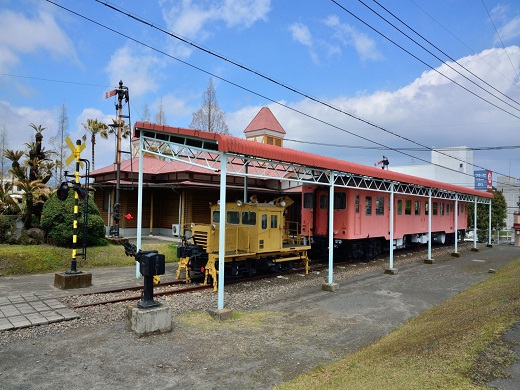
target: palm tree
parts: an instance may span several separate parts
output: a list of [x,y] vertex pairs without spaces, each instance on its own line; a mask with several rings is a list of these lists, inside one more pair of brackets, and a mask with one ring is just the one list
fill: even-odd
[[24,228],[27,229],[31,228],[32,224],[32,219],[36,203],[38,204],[47,198],[40,195],[48,195],[48,188],[39,180],[34,180],[32,181],[27,178],[19,178],[16,184],[23,192],[22,197],[24,201],[25,207]]
[[10,171],[12,175],[11,177],[13,186],[15,184],[14,179],[15,175],[15,171],[20,168],[20,161],[19,163],[20,158],[24,155],[24,152],[19,150],[15,151],[8,149],[4,151],[4,153],[5,158],[6,158],[12,162],[12,168]]
[[20,166],[19,159],[24,155],[24,151],[15,151],[8,149],[4,151],[4,154],[5,158],[6,158],[12,162],[12,168],[16,168]]
[[[97,120],[99,119],[87,119],[87,124],[82,124],[85,130],[87,130],[91,135],[91,136],[92,170],[96,169],[95,168],[95,161],[94,156],[96,139],[96,135],[100,135],[104,139],[108,139],[108,131],[107,133],[108,126],[104,123]],[[86,136],[85,134],[84,140]]]
[[11,195],[13,184],[9,182],[6,182],[2,185],[0,185],[0,214],[10,215],[17,214],[20,210],[17,202]]
[[[121,120],[121,137],[122,139],[126,139],[130,137],[131,132],[130,127],[122,118]],[[108,135],[109,134],[114,134],[117,140],[118,129],[119,127],[118,121],[116,119],[112,119],[113,123],[109,125]],[[117,160],[117,155],[118,151],[116,149],[116,162]]]

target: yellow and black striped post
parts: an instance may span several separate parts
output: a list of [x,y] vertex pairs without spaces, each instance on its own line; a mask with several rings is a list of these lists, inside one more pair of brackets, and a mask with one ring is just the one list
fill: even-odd
[[[78,228],[79,206],[79,198],[78,191],[74,191],[74,209],[73,232],[72,254],[71,263],[71,267],[70,271],[66,271],[67,274],[76,274],[82,272],[77,270],[77,263],[76,259],[77,253],[77,240]],[[76,190],[80,185],[79,174],[80,166],[81,140],[76,140],[76,146],[74,150],[74,154],[76,162],[75,180],[74,187]]]

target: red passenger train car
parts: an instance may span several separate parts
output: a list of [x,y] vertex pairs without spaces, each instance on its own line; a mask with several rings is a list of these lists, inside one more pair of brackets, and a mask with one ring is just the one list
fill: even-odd
[[[370,191],[359,188],[336,188],[334,194],[334,211],[333,232],[334,254],[336,258],[345,258],[356,259],[378,255],[390,249],[390,194],[386,192]],[[428,220],[430,212],[428,198],[423,196],[394,194],[394,218],[393,247],[398,250],[415,244],[428,242]],[[314,254],[324,255],[328,250],[329,224],[329,186],[303,185],[301,221],[303,235],[310,236]],[[458,210],[455,210],[455,201],[446,199],[432,199],[432,241],[439,243],[453,243],[455,239],[455,218],[458,218],[458,238],[463,237],[467,224],[467,211],[466,202],[458,201]]]

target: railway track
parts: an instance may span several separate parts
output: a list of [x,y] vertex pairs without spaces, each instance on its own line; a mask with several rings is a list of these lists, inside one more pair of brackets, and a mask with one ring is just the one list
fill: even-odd
[[[141,300],[141,294],[110,297],[112,295],[137,291],[142,291],[143,286],[131,286],[122,288],[105,290],[92,293],[79,294],[76,296],[99,296],[100,299],[91,302],[71,305],[71,309],[76,309],[117,303],[129,301]],[[214,287],[211,285],[204,285],[193,283],[187,285],[184,280],[175,280],[171,282],[159,284],[154,287],[154,297],[164,296],[188,293],[209,289]],[[228,279],[225,285],[231,285],[239,283],[257,282],[258,281],[278,277],[280,273],[270,273],[244,278]],[[334,267],[342,267],[351,264],[365,264],[371,262],[383,262],[388,261],[388,255],[381,255],[372,258],[355,262],[350,261],[340,262],[334,262]],[[328,263],[327,259],[314,260],[314,264],[311,263],[310,272],[319,272],[328,269]],[[404,250],[400,250],[398,256],[419,254],[428,252],[422,247],[414,247]],[[283,272],[283,275],[289,275],[303,272],[304,268],[296,268],[292,270]],[[446,249],[446,246],[434,246],[433,251],[440,249]]]

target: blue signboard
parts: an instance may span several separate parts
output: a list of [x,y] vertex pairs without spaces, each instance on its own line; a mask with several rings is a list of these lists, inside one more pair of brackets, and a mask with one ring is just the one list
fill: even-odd
[[484,190],[484,191],[491,188],[492,176],[492,172],[488,170],[481,170],[479,171],[474,171],[474,177],[475,189],[478,190]]

